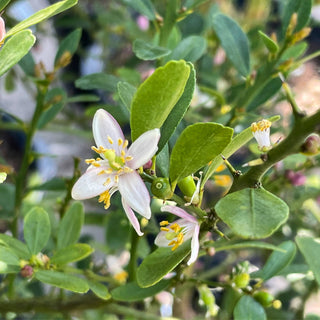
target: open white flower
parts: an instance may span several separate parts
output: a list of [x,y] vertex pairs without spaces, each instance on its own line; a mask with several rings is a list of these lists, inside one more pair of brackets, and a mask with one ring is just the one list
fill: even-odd
[[5,23],[2,17],[0,17],[0,46],[3,42],[3,40],[6,34],[5,25]]
[[251,126],[251,130],[258,144],[259,149],[264,152],[268,151],[271,147],[270,136],[270,132],[271,122],[268,120],[263,119],[262,121],[252,123]]
[[155,240],[155,244],[160,247],[164,247],[171,246],[173,251],[179,247],[183,242],[191,238],[191,256],[187,264],[189,265],[196,261],[198,255],[199,249],[199,236],[200,226],[198,220],[184,210],[178,207],[166,205],[161,208],[161,211],[169,212],[180,217],[181,218],[170,224],[166,221],[163,221],[160,223],[161,229]]
[[136,170],[150,160],[157,150],[157,146],[160,136],[160,129],[154,129],[144,133],[127,149],[128,142],[124,137],[123,133],[118,123],[109,113],[100,108],[95,114],[93,121],[93,135],[97,147],[91,147],[100,157],[93,159],[87,159],[86,161],[90,166],[74,185],[72,191],[72,197],[76,200],[82,200],[91,198],[100,195],[99,202],[104,202],[106,210],[110,205],[110,199],[113,193],[119,190],[122,197],[122,204],[128,218],[139,236],[143,234],[140,230],[139,222],[134,213],[133,210],[137,212],[147,219],[151,218],[150,201],[150,195],[142,179]]

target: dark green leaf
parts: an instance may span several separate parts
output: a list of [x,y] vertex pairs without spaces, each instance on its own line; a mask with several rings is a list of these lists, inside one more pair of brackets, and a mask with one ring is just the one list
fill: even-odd
[[172,151],[170,161],[170,178],[172,183],[177,182],[190,174],[194,173],[212,160],[221,153],[224,148],[230,143],[233,132],[232,129],[216,123],[197,123],[186,128],[179,137]]
[[46,211],[39,207],[35,207],[30,210],[27,214],[24,219],[24,238],[29,249],[32,254],[37,254],[43,249],[47,242],[50,236],[51,229],[49,217]]
[[131,104],[134,96],[137,90],[134,86],[127,82],[120,81],[117,86],[118,92],[120,98],[123,103],[127,108],[129,111],[131,108]]
[[129,301],[139,301],[149,297],[151,297],[160,292],[166,289],[170,283],[170,281],[168,280],[163,280],[152,286],[145,288],[141,288],[137,283],[133,282],[128,283],[122,286],[118,287],[111,291],[111,296],[112,294],[113,299],[126,302]]
[[8,217],[12,218],[12,213],[14,209],[15,197],[15,185],[5,182],[7,183],[4,183],[0,184],[0,195],[1,193],[0,200],[0,209],[1,217],[4,218],[4,217]]
[[101,99],[97,96],[92,94],[81,94],[83,95],[78,95],[71,97],[70,96],[67,100],[67,102],[71,103],[84,102],[95,102],[100,100]]
[[154,60],[168,55],[172,52],[169,49],[152,44],[140,39],[138,39],[134,41],[133,46],[133,51],[138,58],[142,60]]
[[227,56],[241,75],[246,76],[250,73],[250,66],[249,45],[247,37],[238,24],[228,16],[219,13],[212,16],[213,20],[212,24],[215,31],[220,41],[221,45],[225,51]]
[[0,12],[8,5],[11,0],[0,0]]
[[99,89],[108,91],[113,92],[115,92],[117,88],[117,83],[119,80],[117,77],[103,73],[93,73],[95,74],[90,74],[82,77],[76,80],[75,85],[76,87],[84,90],[88,90]]
[[160,172],[163,177],[169,177],[169,147],[167,143],[158,154],[157,153],[156,164],[157,168]]
[[263,307],[250,296],[246,295],[245,295],[240,298],[240,299],[236,305],[234,311],[234,320],[267,320],[266,314]]
[[88,283],[90,288],[93,292],[95,295],[104,300],[107,300],[111,298],[111,296],[109,292],[107,287],[104,285],[96,281],[89,280],[87,281]]
[[24,259],[27,260],[30,258],[30,254],[28,249],[26,245],[22,242],[10,236],[1,233],[0,236],[0,247],[3,246],[7,247],[8,248],[12,251],[13,251],[15,255],[17,255],[20,259]]
[[26,75],[34,77],[35,75],[35,65],[36,65],[32,54],[30,50],[19,62],[19,66],[22,68]]

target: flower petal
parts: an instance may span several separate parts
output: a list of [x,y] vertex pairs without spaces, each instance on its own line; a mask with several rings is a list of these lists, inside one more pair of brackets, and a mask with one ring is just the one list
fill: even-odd
[[[118,143],[119,138],[123,140],[125,139],[122,131],[117,121],[106,111],[102,109],[100,109],[95,113],[92,126],[94,139],[97,147],[99,148],[101,146],[108,149],[114,149],[119,156],[120,150]],[[109,141],[109,138],[111,138],[113,142],[112,145]]]
[[197,257],[198,257],[199,249],[199,237],[200,225],[198,224],[196,224],[194,230],[191,243],[191,256],[187,263],[189,265],[196,261]]
[[144,218],[150,219],[151,215],[150,204],[150,196],[148,191],[143,181],[137,172],[133,171],[133,172],[125,174],[119,176],[119,182],[118,184],[119,190],[126,203],[135,211],[142,215]]
[[[106,174],[99,174],[104,168],[98,167],[100,168],[91,168],[86,171],[78,180],[74,185],[72,189],[72,198],[76,200],[82,200],[91,198],[96,196],[111,188],[114,184],[114,180],[112,175]],[[108,178],[111,178],[111,182],[105,186],[104,184]]]
[[158,149],[157,145],[160,138],[160,129],[154,129],[148,131],[144,133],[136,140],[131,145],[128,150],[127,155],[132,157],[133,159],[127,162],[128,166],[133,169],[136,169],[142,166],[150,160],[157,151]]
[[198,224],[198,222],[196,218],[189,214],[184,210],[180,208],[175,206],[165,205],[166,206],[162,206],[161,209],[162,212],[169,212],[173,214],[189,221],[194,223]]
[[6,32],[5,27],[5,23],[2,17],[0,17],[0,42],[2,41],[5,36]]
[[126,214],[130,222],[135,230],[139,236],[142,236],[143,234],[140,229],[140,225],[138,220],[134,213],[130,207],[126,202],[122,196],[122,204]]

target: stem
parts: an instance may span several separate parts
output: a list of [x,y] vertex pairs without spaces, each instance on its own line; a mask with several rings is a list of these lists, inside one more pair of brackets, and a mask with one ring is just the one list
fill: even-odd
[[177,0],[168,0],[166,6],[166,12],[164,20],[164,24],[162,28],[161,28],[159,44],[161,46],[166,47],[168,39],[173,28],[176,22],[177,16]]
[[137,257],[138,238],[138,236],[134,230],[131,230],[131,243],[130,256],[130,260],[128,266],[129,281],[134,281],[136,278],[136,273],[137,263],[136,265]]

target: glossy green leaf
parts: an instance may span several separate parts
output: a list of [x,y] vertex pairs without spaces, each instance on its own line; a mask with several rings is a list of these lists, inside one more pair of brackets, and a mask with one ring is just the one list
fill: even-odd
[[39,207],[35,207],[30,210],[27,214],[24,219],[24,238],[29,250],[32,254],[36,254],[40,252],[44,247],[49,239],[51,230],[50,220],[47,212]]
[[83,279],[72,275],[60,272],[48,270],[39,270],[34,273],[34,277],[38,280],[44,283],[52,285],[60,288],[79,293],[84,293],[88,291],[89,290],[89,286],[87,282]]
[[50,260],[51,263],[59,265],[62,265],[81,260],[85,258],[91,254],[94,251],[92,247],[87,244],[81,243],[76,243],[78,244],[73,244],[66,247],[62,248],[55,253]]
[[131,109],[131,117],[130,121],[132,138],[133,141],[137,139],[142,133],[155,128],[160,128],[183,93],[190,73],[190,66],[184,61],[169,61],[166,65],[155,70],[155,72],[146,80],[142,84],[138,89],[133,99]]
[[153,44],[140,39],[138,39],[134,41],[133,46],[133,51],[138,58],[142,60],[153,60],[169,55],[172,51],[168,49],[163,47],[157,46]]
[[195,70],[192,64],[188,63],[190,67],[190,74],[183,93],[182,95],[173,108],[167,118],[163,124],[161,128],[161,136],[158,145],[158,154],[168,141],[174,132],[176,128],[183,118],[191,102],[193,95],[195,87],[196,81],[196,77]]
[[57,235],[57,248],[60,249],[70,245],[74,244],[78,241],[81,231],[82,226],[84,222],[84,214],[83,205],[78,202],[74,202],[71,206],[67,211],[60,222]]
[[81,38],[82,30],[80,29],[76,29],[63,39],[60,44],[57,52],[55,58],[54,65],[56,66],[58,65],[61,58],[65,53],[69,53],[71,57],[74,53],[75,53],[78,47]]
[[222,152],[222,151],[230,142],[232,137],[233,131],[232,129],[216,123],[197,123],[187,127],[181,134],[173,148],[170,159],[170,180],[174,183],[195,172],[207,164]]
[[306,261],[314,275],[319,285],[320,285],[320,254],[319,256],[320,250],[320,243],[319,239],[315,239],[310,237],[300,236],[299,236],[295,239],[299,249],[303,255]]
[[279,245],[279,248],[285,250],[285,252],[275,251],[271,254],[262,269],[256,272],[252,273],[252,277],[260,278],[264,280],[267,280],[274,276],[278,274],[286,267],[290,264],[294,257],[296,253],[296,248],[295,244],[291,241],[285,241]]
[[30,257],[30,253],[26,245],[22,242],[17,239],[2,233],[0,235],[0,249],[2,245],[3,246],[8,248],[16,255],[21,259],[23,259],[28,260]]
[[152,286],[159,282],[163,277],[174,269],[183,259],[187,257],[191,250],[190,241],[186,241],[173,252],[170,247],[161,247],[157,249],[145,258],[137,270],[137,282],[140,287],[144,288]]
[[247,188],[242,190],[232,193],[219,200],[215,207],[216,214],[232,229],[232,231],[236,234],[244,238],[254,238],[252,239],[266,238],[276,231],[279,227],[282,224],[288,219],[289,209],[285,202],[271,193],[262,188],[257,189]]
[[66,1],[61,1],[54,4],[37,12],[31,16],[16,25],[6,33],[6,38],[15,34],[22,30],[23,30],[31,26],[47,19],[68,9],[73,6],[77,3],[77,0],[64,0]]
[[260,30],[259,29],[259,34],[264,44],[269,51],[270,53],[274,53],[278,52],[279,48],[279,47],[276,42],[271,39],[270,37]]
[[131,108],[131,104],[134,96],[137,90],[134,86],[127,82],[120,81],[117,85],[118,93],[120,98],[123,103],[127,108],[129,111]]
[[4,44],[0,51],[0,76],[2,75],[23,58],[27,54],[34,44],[36,39],[30,30],[25,30],[16,34]]
[[8,265],[14,265],[19,266],[20,262],[19,258],[15,253],[14,251],[9,248],[1,246],[0,247],[0,261]]
[[112,75],[107,74],[103,73],[96,73],[92,74],[86,75],[80,78],[75,81],[75,86],[78,88],[85,90],[92,90],[99,89],[107,91],[114,92],[117,90],[117,83],[119,80],[118,78]]
[[156,17],[155,12],[156,12],[152,2],[150,1],[152,0],[123,0],[125,4],[129,5],[130,6],[141,14],[145,16],[150,20],[155,20]]
[[11,0],[0,0],[0,12],[8,5]]
[[[253,138],[253,137],[250,126],[237,135],[232,140],[228,146],[220,153],[227,159],[234,153]],[[212,162],[208,168],[204,173],[201,185],[201,189],[202,188],[215,171],[223,162],[223,161],[222,157],[216,157]],[[269,121],[274,122],[279,120],[281,116],[275,116],[268,119]]]
[[234,320],[267,320],[267,317],[263,307],[250,296],[246,295],[243,295],[237,303],[235,307],[233,315],[234,315]]
[[228,58],[229,58],[233,65],[239,72],[243,76],[247,76],[250,72],[250,66],[249,45],[247,37],[238,24],[233,20],[229,17],[220,13],[218,13],[213,15],[212,20],[213,18],[212,24],[218,38],[219,38],[221,45],[225,51]]
[[99,282],[90,280],[87,280],[89,287],[93,292],[93,293],[101,299],[106,300],[110,299],[111,298],[111,294],[109,292],[108,288],[103,284]]
[[135,282],[131,282],[119,287],[118,287],[111,291],[112,298],[118,301],[139,301],[149,297],[151,297],[160,292],[166,289],[170,283],[170,281],[168,280],[163,280],[152,286],[146,288],[142,288]]
[[66,103],[66,98],[67,98],[65,90],[64,90],[60,88],[52,88],[47,94],[45,98],[45,104],[48,104],[50,107],[43,112],[40,117],[38,123],[38,129],[41,129],[56,117],[61,110],[62,110]]

